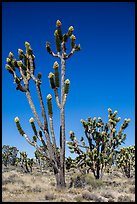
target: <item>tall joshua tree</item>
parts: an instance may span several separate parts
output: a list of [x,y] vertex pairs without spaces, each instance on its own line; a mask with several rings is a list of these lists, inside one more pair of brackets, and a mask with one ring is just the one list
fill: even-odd
[[[80,44],[76,45],[75,43],[76,37],[72,34],[74,30],[73,26],[70,26],[67,33],[63,34],[61,28],[61,23],[58,19],[56,22],[56,29],[54,33],[57,52],[55,54],[52,50],[49,42],[46,42],[46,49],[50,55],[54,57],[59,59],[61,63],[61,78],[59,75],[59,65],[57,61],[55,61],[53,66],[54,70],[54,73],[50,72],[48,77],[50,81],[50,85],[53,90],[55,95],[56,103],[60,111],[60,145],[59,150],[56,143],[56,139],[54,131],[53,121],[52,96],[48,93],[47,99],[47,103],[49,122],[49,127],[48,122],[41,91],[41,73],[38,73],[37,77],[34,75],[35,71],[35,57],[32,49],[29,43],[25,41],[26,53],[24,53],[22,49],[18,49],[19,61],[15,60],[13,53],[10,52],[7,60],[8,64],[6,64],[6,69],[12,74],[14,79],[14,83],[17,85],[16,89],[20,91],[25,93],[35,118],[40,129],[38,132],[36,128],[34,119],[32,118],[29,120],[34,133],[33,139],[31,140],[22,128],[18,117],[15,118],[16,125],[20,134],[26,139],[28,143],[35,147],[38,152],[42,153],[45,158],[50,162],[53,168],[56,179],[57,187],[65,187],[65,141],[66,140],[65,135],[65,114],[64,110],[67,97],[69,90],[70,81],[67,78],[65,81],[66,62],[75,52],[80,50]],[[43,123],[40,119],[37,112],[32,99],[31,94],[29,87],[30,80],[33,80],[35,83],[42,111]],[[71,49],[70,53],[66,54],[66,43],[70,37]],[[59,86],[61,89],[61,97],[58,92]],[[42,146],[37,145],[39,140],[42,144]],[[20,75],[20,78],[17,74],[16,71],[18,71]],[[45,138],[46,139],[42,138],[44,133]]]

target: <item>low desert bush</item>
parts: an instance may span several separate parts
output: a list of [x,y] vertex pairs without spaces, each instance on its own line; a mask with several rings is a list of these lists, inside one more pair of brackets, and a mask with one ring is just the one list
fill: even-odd
[[102,192],[102,194],[101,195],[106,198],[109,198],[114,199],[115,198],[113,194],[111,192],[105,191],[107,192]]
[[34,193],[38,192],[42,192],[42,188],[41,187],[37,185],[38,186],[35,186],[32,190],[32,192],[36,192]]
[[84,175],[83,176],[84,181],[85,179],[85,183],[93,187],[91,188],[94,189],[99,188],[103,186],[103,181],[100,179],[96,179],[90,174],[86,174]]
[[129,190],[130,193],[135,194],[135,187],[133,186],[134,187],[130,187]]
[[97,196],[98,195],[93,194],[88,191],[85,190],[82,194],[83,199],[88,200],[92,200],[96,202],[103,202],[103,199],[102,198]]
[[56,196],[55,195],[48,192],[45,194],[45,200],[52,200],[56,199]]
[[110,198],[109,197],[108,202],[115,202],[114,199]]
[[75,201],[78,202],[83,202],[82,199],[83,201],[83,197],[80,195],[79,195],[75,197]]
[[122,195],[118,197],[117,202],[133,202],[133,201],[129,196],[125,195]]

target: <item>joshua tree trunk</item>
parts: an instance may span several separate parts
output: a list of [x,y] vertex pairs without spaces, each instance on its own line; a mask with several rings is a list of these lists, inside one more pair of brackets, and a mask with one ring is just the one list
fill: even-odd
[[60,148],[60,164],[61,162],[60,176],[62,185],[65,186],[65,115],[63,101],[64,101],[64,97],[65,91],[64,93],[65,87],[65,63],[64,54],[62,54],[61,65],[62,66],[61,69],[61,108],[60,112],[61,116],[61,131],[60,138],[61,136],[60,141],[61,141]]
[[64,173],[60,170],[61,171],[55,174],[56,180],[56,186],[59,188],[64,188],[66,186],[65,181],[65,174],[62,174]]

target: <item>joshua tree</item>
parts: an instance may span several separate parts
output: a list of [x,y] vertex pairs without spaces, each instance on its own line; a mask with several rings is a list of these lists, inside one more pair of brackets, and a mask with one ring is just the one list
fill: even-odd
[[[36,162],[40,168],[40,169],[42,173],[42,169],[45,169],[45,167],[52,171],[52,167],[50,162],[44,157],[42,153],[40,153],[37,149],[34,153],[36,160]],[[43,148],[42,145],[41,148]]]
[[7,165],[12,164],[10,165],[15,165],[16,160],[17,156],[19,150],[15,147],[14,147],[7,145],[3,145],[2,150],[2,162],[7,168]]
[[32,172],[32,167],[34,163],[33,158],[29,158],[27,157],[27,153],[25,152],[20,152],[20,158],[17,159],[17,165],[19,162],[24,172],[27,173]]
[[131,176],[131,170],[135,170],[135,145],[133,146],[126,147],[120,148],[121,149],[117,152],[116,163],[117,167],[121,169],[122,169],[124,175],[128,178],[132,177]]
[[103,169],[110,166],[110,168],[113,164],[116,153],[117,148],[123,143],[126,138],[126,134],[122,133],[128,125],[130,121],[130,119],[125,119],[121,126],[119,131],[116,131],[116,127],[117,123],[122,119],[119,117],[117,117],[117,110],[113,113],[111,109],[109,107],[108,111],[109,113],[108,117],[109,121],[108,123],[104,123],[101,118],[102,117],[98,117],[98,121],[96,118],[90,119],[92,118],[88,118],[88,121],[81,120],[83,126],[86,139],[87,139],[87,143],[84,142],[84,137],[81,137],[80,144],[76,138],[74,132],[70,131],[70,136],[71,142],[67,142],[69,148],[71,153],[75,153],[79,155],[76,159],[76,162],[80,167],[87,166],[88,170],[92,171],[96,179],[100,179],[100,175],[103,175]]
[[[8,64],[6,65],[6,69],[13,75],[14,81],[17,86],[16,89],[20,91],[25,93],[32,111],[40,129],[41,130],[37,131],[33,118],[29,119],[34,132],[33,141],[29,138],[22,128],[18,117],[15,118],[15,120],[19,133],[33,146],[49,160],[54,170],[54,173],[56,178],[57,186],[64,187],[65,185],[65,142],[66,138],[65,133],[65,114],[64,110],[67,97],[69,90],[70,81],[67,78],[65,81],[66,62],[75,52],[80,50],[80,44],[76,45],[75,43],[76,37],[72,34],[74,30],[73,26],[70,26],[67,33],[62,34],[61,26],[61,22],[57,19],[56,25],[56,29],[54,33],[57,52],[58,53],[54,53],[51,48],[49,42],[46,42],[46,48],[49,54],[54,57],[59,59],[61,62],[61,77],[59,77],[59,65],[56,60],[53,66],[54,73],[50,72],[48,77],[49,77],[51,87],[55,93],[55,97],[57,105],[60,111],[60,146],[59,148],[60,152],[60,156],[58,160],[56,149],[57,151],[57,146],[56,141],[53,124],[52,96],[49,93],[47,97],[47,102],[49,122],[49,128],[48,126],[48,122],[41,91],[41,73],[38,73],[37,77],[34,75],[35,71],[35,56],[33,55],[33,51],[29,43],[25,41],[26,53],[24,53],[22,49],[18,49],[19,61],[17,61],[11,51],[7,59]],[[30,90],[29,88],[30,80],[33,80],[35,83],[40,103],[42,111],[42,115],[44,120],[44,125],[39,117],[35,107],[32,99]],[[70,53],[66,54],[66,44],[69,38],[71,43],[71,49]],[[44,147],[43,149],[38,145],[37,140],[41,140],[40,141]],[[60,95],[58,92],[59,87],[61,87],[61,97],[58,96]],[[20,72],[20,76],[21,77],[17,76],[16,70]],[[43,138],[43,134],[44,134],[46,141]]]

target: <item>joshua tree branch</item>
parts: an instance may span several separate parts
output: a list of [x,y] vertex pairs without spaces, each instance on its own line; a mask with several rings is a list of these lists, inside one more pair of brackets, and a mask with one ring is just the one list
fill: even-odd
[[92,139],[89,137],[87,132],[85,128],[85,131],[84,132],[89,144],[90,149],[92,152]]
[[23,135],[25,139],[26,139],[28,143],[35,147],[35,143],[30,141],[30,140],[26,134]]
[[50,160],[52,159],[48,157],[45,152],[43,152],[41,148],[37,146],[35,142],[31,142],[27,135],[25,134],[23,135],[25,139],[26,139],[28,143],[36,148],[38,152],[42,153],[44,156],[45,158],[46,156],[46,159],[50,161],[52,163],[54,170],[55,168],[57,172],[58,170],[58,169],[56,165],[55,163],[54,165],[54,160]]
[[29,91],[27,91],[26,94],[27,98],[33,113],[40,128],[44,131],[44,128],[41,122],[37,113],[33,102]]
[[62,58],[61,57],[59,51],[58,54],[55,54],[52,50],[50,54],[54,57]]
[[68,59],[74,54],[75,50],[75,48],[73,48],[68,56],[66,56],[66,59]]
[[66,103],[67,98],[67,94],[64,94],[63,105],[62,103],[63,109]]
[[76,146],[88,149],[90,148],[87,146],[79,145],[79,144]]
[[50,126],[50,130],[52,138],[53,146],[54,146],[53,148],[55,155],[57,161],[57,156],[56,151],[57,149],[55,136],[54,132],[53,119],[50,115],[49,118]]
[[27,91],[26,94],[28,100],[31,108],[38,124],[40,128],[41,128],[45,135],[47,143],[47,145],[49,152],[50,156],[54,161],[54,156],[52,148],[52,146],[49,134],[48,133],[44,128],[44,127],[41,122],[37,113],[34,105],[29,91]]
[[45,110],[43,101],[40,87],[41,81],[35,78],[34,74],[32,72],[31,74],[29,70],[28,73],[30,74],[36,85],[36,87],[38,94],[39,99],[42,110],[42,115],[44,119],[44,128],[48,133],[48,124]]
[[[22,69],[19,65],[19,70],[24,83],[27,90],[28,90],[29,84],[27,79],[23,73]],[[20,84],[20,86],[21,86],[21,85]]]
[[42,115],[44,119],[44,128],[48,133],[48,124],[45,110],[43,101],[41,92],[40,85],[39,83],[36,83],[36,86],[37,90],[40,103],[42,110]]
[[57,105],[59,109],[61,109],[61,105],[59,101],[58,89],[56,88],[55,87],[54,91]]

